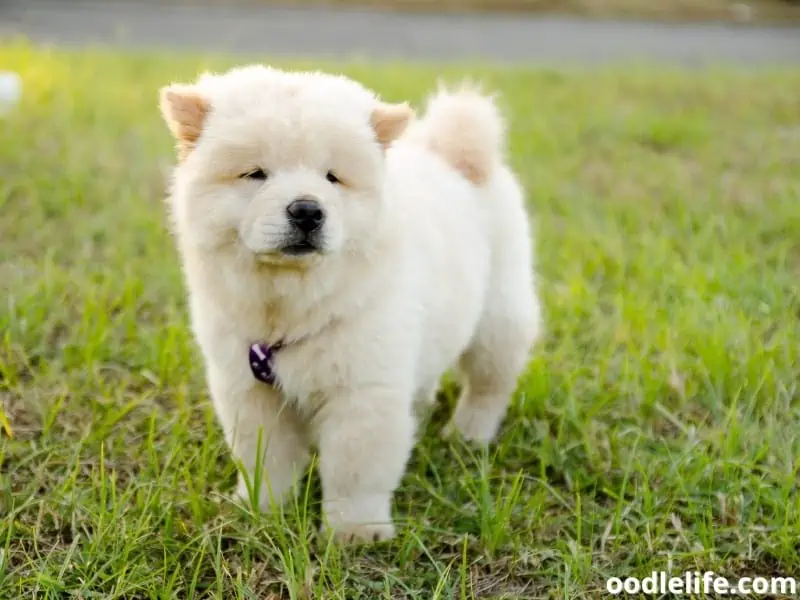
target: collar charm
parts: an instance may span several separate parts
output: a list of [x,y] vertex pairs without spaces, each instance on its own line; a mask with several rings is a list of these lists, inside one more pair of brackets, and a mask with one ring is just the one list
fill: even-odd
[[255,343],[250,346],[249,353],[249,361],[252,373],[257,380],[271,386],[277,385],[277,375],[274,370],[273,363],[274,353],[282,347],[282,343],[279,342],[271,346],[263,343]]

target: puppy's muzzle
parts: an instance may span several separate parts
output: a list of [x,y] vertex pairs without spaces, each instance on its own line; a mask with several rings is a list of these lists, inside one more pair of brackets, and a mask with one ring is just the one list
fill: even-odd
[[325,213],[319,202],[309,197],[301,197],[291,202],[286,208],[287,220],[292,230],[281,250],[284,255],[293,256],[301,256],[321,251],[324,243],[322,234],[322,230],[325,219]]
[[289,204],[286,210],[289,223],[295,228],[307,236],[321,228],[325,219],[325,214],[321,206],[316,200],[309,198],[298,198]]

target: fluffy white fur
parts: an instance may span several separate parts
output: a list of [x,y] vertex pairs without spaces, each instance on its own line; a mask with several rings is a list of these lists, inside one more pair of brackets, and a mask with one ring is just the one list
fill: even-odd
[[[387,104],[352,79],[324,74],[284,72],[261,66],[249,66],[161,90],[161,110],[181,149],[169,202],[190,296],[193,331],[203,352],[212,400],[230,447],[254,480],[258,444],[264,449],[261,498],[263,511],[282,501],[308,463],[311,446],[318,448],[325,523],[340,540],[382,540],[394,535],[390,506],[415,440],[416,405],[431,403],[443,372],[457,367],[464,389],[449,427],[473,442],[487,443],[494,438],[540,329],[540,310],[534,283],[531,233],[520,185],[503,160],[504,126],[492,100],[473,90],[441,91],[431,99],[425,118],[416,121],[408,106]],[[293,234],[285,212],[289,203],[299,197],[315,199],[326,213],[316,252],[290,257],[283,250]],[[255,380],[248,365],[248,347],[255,341],[272,342],[285,341],[274,362],[281,386],[276,389]],[[260,167],[267,180],[240,177]],[[342,183],[331,183],[325,176],[331,170]],[[243,479],[237,495],[248,497]]]

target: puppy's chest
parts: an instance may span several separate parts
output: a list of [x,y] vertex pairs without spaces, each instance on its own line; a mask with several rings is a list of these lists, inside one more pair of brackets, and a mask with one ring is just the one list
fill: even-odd
[[[301,340],[310,336],[318,329],[324,321],[311,310],[287,301],[267,301],[265,302],[253,302],[237,315],[237,333],[244,336],[251,343],[259,342],[271,344],[284,343]],[[235,316],[226,311],[224,305],[221,307],[221,319],[233,321]]]
[[[346,315],[335,312],[328,303],[315,302],[311,307],[283,301],[234,302],[232,298],[215,304],[213,312],[216,325],[209,328],[200,326],[202,343],[219,368],[246,376],[256,385],[278,387],[288,399],[303,405],[314,405],[322,398],[364,385],[365,381],[385,381],[392,378],[400,365],[408,372],[407,360],[394,356],[400,348],[406,348],[408,343],[399,343],[396,319],[389,318],[374,320],[361,311]],[[202,309],[197,315],[201,321],[204,316]],[[408,328],[400,328],[404,336]]]
[[273,363],[275,375],[280,387],[287,396],[295,398],[300,402],[310,401],[320,395],[329,395],[335,390],[351,386],[355,380],[357,373],[354,365],[356,357],[352,351],[345,348],[333,336],[322,334],[314,337],[285,345],[275,352]]
[[278,305],[264,305],[259,314],[236,328],[236,343],[240,348],[242,357],[247,356],[249,369],[254,379],[264,384],[280,387],[288,396],[307,397],[321,390],[337,385],[347,378],[349,370],[344,365],[348,360],[348,351],[342,351],[342,345],[334,332],[339,328],[326,321],[315,320],[311,315],[294,312]]

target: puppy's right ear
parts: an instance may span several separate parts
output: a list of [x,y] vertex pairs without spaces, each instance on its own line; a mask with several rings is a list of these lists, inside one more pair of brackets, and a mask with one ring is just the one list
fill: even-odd
[[160,109],[164,120],[176,140],[180,158],[184,158],[194,147],[202,132],[205,121],[210,109],[210,103],[197,89],[192,86],[180,84],[174,84],[160,89]]

